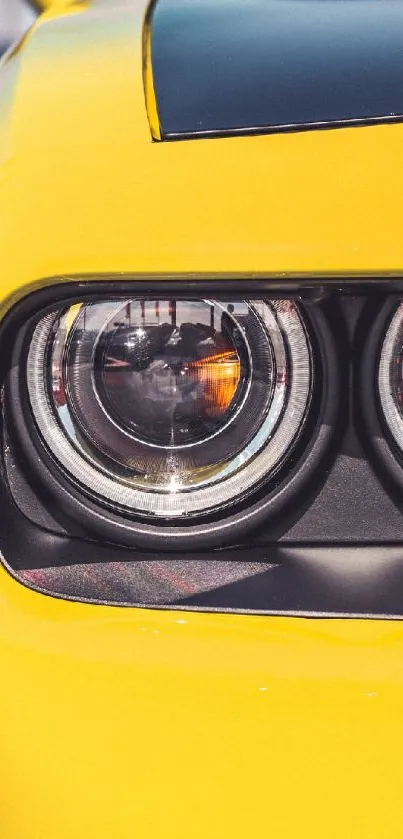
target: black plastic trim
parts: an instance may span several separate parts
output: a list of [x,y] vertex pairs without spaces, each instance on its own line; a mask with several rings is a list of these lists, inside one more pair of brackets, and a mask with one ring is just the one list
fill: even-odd
[[368,118],[337,120],[318,122],[295,123],[242,128],[235,128],[223,130],[171,132],[161,132],[161,140],[170,142],[186,140],[214,139],[244,136],[261,136],[265,135],[299,133],[311,131],[321,131],[336,130],[346,128],[361,128],[378,125],[389,124],[398,124],[403,122],[403,114],[387,115]]
[[4,304],[9,307],[1,325],[1,337],[9,329],[11,336],[33,316],[54,310],[60,300],[72,303],[82,300],[97,299],[104,295],[112,284],[115,296],[126,296],[128,289],[135,287],[139,296],[145,295],[153,300],[162,294],[185,294],[187,299],[195,299],[201,296],[219,295],[222,300],[230,300],[233,296],[247,293],[248,299],[256,299],[262,296],[280,297],[317,302],[336,293],[349,296],[371,294],[375,291],[380,295],[403,293],[403,271],[397,270],[382,274],[375,272],[353,272],[348,274],[332,273],[259,273],[197,273],[137,274],[127,273],[52,275],[46,276],[31,285],[21,285],[18,291]]
[[359,355],[360,361],[358,373],[360,393],[360,409],[358,413],[358,422],[363,430],[368,456],[372,459],[375,468],[388,491],[392,494],[403,513],[403,453],[399,451],[398,447],[390,432],[384,419],[380,401],[377,379],[377,372],[382,344],[392,317],[402,296],[390,295],[381,305],[377,312],[372,302],[371,311],[367,316],[370,320],[371,326],[366,332],[366,337]]
[[[176,609],[207,612],[212,611],[305,617],[403,618],[403,545],[315,545],[280,545],[234,548],[223,551],[187,552],[183,554],[135,551],[115,545],[55,534],[35,525],[22,515],[11,496],[1,460],[2,479],[0,483],[0,558],[11,575],[18,581],[38,592],[62,599],[115,606],[136,606],[155,609]],[[155,601],[155,590],[152,585],[150,599],[144,596],[144,578],[154,566],[165,562],[186,580],[188,564],[198,563],[208,580],[210,565],[224,561],[242,566],[256,566],[239,581],[204,587],[202,582],[192,594],[178,591],[164,601]],[[106,583],[113,576],[114,586],[104,585],[105,597],[89,596],[89,577],[91,565],[101,573],[106,572]],[[122,566],[139,575],[140,585],[123,583]],[[116,563],[118,567],[115,574],[112,569]]]

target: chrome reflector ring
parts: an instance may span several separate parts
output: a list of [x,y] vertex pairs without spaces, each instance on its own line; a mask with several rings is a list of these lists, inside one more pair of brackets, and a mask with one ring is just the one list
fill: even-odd
[[[237,502],[273,476],[291,452],[304,424],[309,406],[313,380],[311,353],[306,331],[296,305],[288,300],[270,301],[243,301],[254,324],[259,324],[262,340],[273,358],[273,380],[260,410],[257,427],[249,440],[245,429],[245,444],[226,458],[217,458],[210,464],[197,460],[197,470],[182,464],[175,476],[175,464],[183,456],[183,451],[194,451],[187,437],[185,445],[166,446],[166,459],[170,464],[160,479],[159,466],[163,445],[153,445],[147,439],[125,429],[120,429],[121,439],[126,435],[137,454],[147,447],[154,452],[155,474],[148,475],[139,454],[135,463],[129,463],[124,451],[105,451],[108,435],[99,436],[97,428],[85,427],[85,415],[79,417],[77,406],[71,398],[62,417],[55,403],[50,385],[49,361],[55,342],[60,341],[60,325],[66,316],[66,310],[46,315],[35,328],[29,349],[27,363],[27,383],[29,398],[36,425],[47,448],[66,476],[85,493],[110,506],[144,516],[162,519],[205,514]],[[239,421],[240,411],[252,396],[250,382],[255,374],[253,363],[249,362],[249,372],[244,372],[245,386],[239,398],[239,407],[225,417],[222,427],[228,434],[228,428]],[[197,439],[198,459],[201,451],[208,453],[211,446],[220,444],[221,427],[201,441]],[[74,313],[74,321],[82,327],[84,309],[86,313],[86,323],[90,325],[95,302]],[[247,349],[249,345],[248,330],[239,317],[237,327]],[[82,375],[74,366],[64,370],[67,380]],[[127,306],[130,301],[110,300],[111,309]],[[111,421],[108,427],[112,436],[118,424]],[[233,390],[236,395],[238,385],[234,378]],[[248,407],[253,415],[253,403]]]

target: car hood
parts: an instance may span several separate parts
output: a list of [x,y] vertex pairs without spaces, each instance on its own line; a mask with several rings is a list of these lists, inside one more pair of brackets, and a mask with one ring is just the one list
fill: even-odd
[[280,135],[193,140],[170,143],[152,143],[145,102],[142,72],[142,28],[145,3],[110,0],[96,0],[43,16],[3,67],[0,83],[0,145],[1,173],[0,210],[5,221],[0,233],[4,289],[11,297],[47,278],[80,274],[130,273],[256,275],[395,273],[403,270],[403,243],[401,234],[400,207],[403,184],[401,157],[403,125],[397,124]]

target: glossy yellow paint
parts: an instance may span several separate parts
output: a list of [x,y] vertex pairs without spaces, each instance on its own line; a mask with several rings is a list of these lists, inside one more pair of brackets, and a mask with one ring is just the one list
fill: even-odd
[[62,11],[75,4],[79,4],[80,0],[29,0],[33,6],[37,9],[39,13],[45,12],[50,10],[57,11]]
[[1,770],[0,817],[2,839],[131,839],[135,836],[192,839],[256,836],[370,839],[396,839],[403,834],[401,779],[403,677],[403,624],[393,622],[292,619],[162,612],[83,605],[58,601],[26,590],[0,569],[0,657],[2,676],[0,699]]
[[[403,835],[403,806],[400,781],[403,738],[403,624],[398,622],[267,618],[111,608],[63,602],[25,589],[0,567],[0,839],[132,839],[136,837],[188,839],[242,839],[246,836],[395,839]],[[391,273],[403,271],[401,219],[403,125],[277,136],[158,144],[151,142],[142,81],[142,0],[95,0],[90,4],[52,8],[33,28],[22,46],[5,65],[0,76],[0,196],[1,312],[31,288],[74,275],[163,273],[214,274]]]
[[3,297],[19,294],[47,277],[92,273],[124,272],[147,273],[187,272],[289,274],[302,273],[394,272],[403,270],[403,242],[399,212],[403,187],[401,159],[403,124],[293,134],[170,143],[152,143],[145,105],[142,72],[142,24],[144,8],[143,0],[95,0],[87,6],[71,7],[69,13],[50,13],[36,23],[20,54],[13,59],[12,113],[0,141],[0,155],[8,136],[1,172],[0,212],[7,218],[0,232],[0,251],[3,256]]

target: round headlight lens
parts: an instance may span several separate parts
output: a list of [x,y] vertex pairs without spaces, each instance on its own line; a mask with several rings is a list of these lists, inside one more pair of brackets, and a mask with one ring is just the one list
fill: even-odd
[[298,309],[292,301],[236,301],[229,303],[206,300],[149,300],[134,299],[105,301],[72,306],[42,319],[34,331],[28,355],[27,378],[29,397],[38,429],[52,455],[74,483],[99,500],[132,512],[162,517],[202,514],[237,501],[274,474],[291,450],[303,426],[309,403],[312,384],[311,356],[306,332]]
[[381,407],[387,426],[399,448],[403,451],[403,304],[400,304],[389,325],[381,350],[378,374],[378,383]]
[[[229,420],[241,400],[248,377],[248,359],[245,345],[242,341],[238,352],[234,339],[235,322],[228,316],[213,307],[213,317],[223,321],[220,331],[210,334],[210,328],[203,323],[208,313],[206,304],[191,303],[185,317],[191,317],[190,321],[182,320],[182,305],[178,305],[179,326],[167,323],[131,328],[122,312],[106,324],[99,336],[94,362],[94,386],[107,415],[123,429],[127,429],[137,438],[156,446],[174,448],[193,444],[214,434]],[[76,353],[72,353],[71,364],[77,364]]]
[[[99,329],[100,308],[84,309],[76,318],[69,334],[64,353],[64,374],[68,399],[83,432],[87,434],[89,416],[93,419],[91,434],[94,443],[108,456],[124,465],[134,465],[133,456],[147,445],[147,456],[158,460],[163,470],[168,450],[180,450],[208,440],[225,429],[244,400],[250,377],[250,365],[248,347],[232,315],[215,304],[179,301],[148,308],[138,300],[106,311],[107,318]],[[121,432],[111,432],[111,424]],[[150,447],[156,450],[151,456]]]

